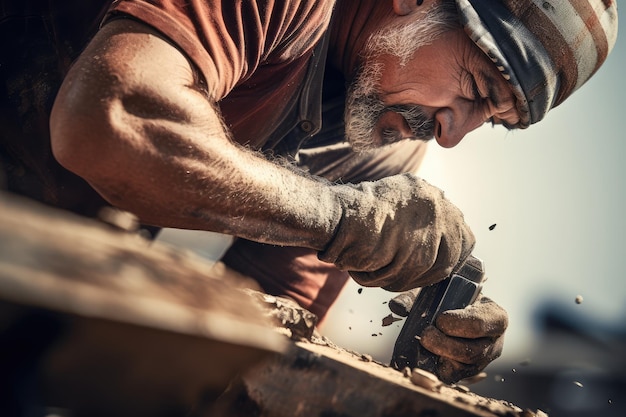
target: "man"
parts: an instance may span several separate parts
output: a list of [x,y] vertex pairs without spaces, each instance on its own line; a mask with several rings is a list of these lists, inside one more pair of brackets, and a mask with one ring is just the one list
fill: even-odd
[[[101,28],[70,69],[57,97],[50,120],[52,150],[60,164],[80,177],[110,203],[134,213],[147,225],[208,230],[230,234],[239,238],[223,259],[230,266],[257,279],[268,292],[289,295],[322,317],[349,274],[361,284],[401,291],[438,282],[460,265],[471,251],[475,241],[460,212],[436,189],[413,175],[423,154],[423,141],[434,137],[441,146],[454,147],[464,135],[487,121],[521,129],[542,119],[547,111],[564,100],[598,68],[615,41],[617,7],[610,1],[573,0],[566,2],[503,1],[492,4],[470,0],[309,1],[275,2],[149,1],[113,1]],[[421,336],[423,345],[441,356],[439,376],[450,382],[475,373],[500,354],[507,313],[484,297],[473,307],[449,314]]]

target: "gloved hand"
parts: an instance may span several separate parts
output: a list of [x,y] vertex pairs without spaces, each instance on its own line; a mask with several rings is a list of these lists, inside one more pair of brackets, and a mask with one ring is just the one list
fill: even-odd
[[491,362],[500,356],[503,346],[504,333],[508,325],[508,316],[505,310],[490,299],[481,295],[477,301],[464,309],[449,310],[442,313],[436,319],[436,325],[425,328],[421,336],[420,342],[424,348],[439,356],[436,374],[444,383],[452,383],[477,374]]
[[358,283],[365,286],[379,286],[391,291],[403,291],[436,283],[449,275],[469,256],[475,243],[474,236],[465,222],[461,211],[445,198],[442,191],[412,174],[400,174],[372,182],[333,186],[342,210],[340,219],[333,238],[324,250],[317,255],[321,261],[333,263],[342,270],[347,270]]

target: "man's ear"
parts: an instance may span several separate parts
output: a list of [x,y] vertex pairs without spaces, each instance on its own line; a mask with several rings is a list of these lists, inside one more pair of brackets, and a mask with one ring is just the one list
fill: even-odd
[[396,14],[400,16],[404,16],[411,13],[417,9],[422,7],[425,2],[428,2],[428,0],[392,0],[393,5],[393,9]]

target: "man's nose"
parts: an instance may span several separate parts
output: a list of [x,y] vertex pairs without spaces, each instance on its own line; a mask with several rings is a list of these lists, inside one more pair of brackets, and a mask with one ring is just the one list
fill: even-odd
[[465,135],[479,127],[489,119],[493,115],[487,106],[482,106],[467,100],[460,100],[449,107],[442,108],[436,111],[434,118],[434,130],[435,138],[439,145],[445,148],[451,148],[459,144]]

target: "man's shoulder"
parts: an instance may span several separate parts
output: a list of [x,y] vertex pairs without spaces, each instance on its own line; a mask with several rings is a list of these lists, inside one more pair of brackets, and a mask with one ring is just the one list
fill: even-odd
[[282,21],[278,20],[269,23],[272,25],[280,25],[281,29],[275,26],[278,30],[272,31],[268,31],[268,34],[274,33],[278,38],[277,47],[272,52],[275,57],[282,60],[295,58],[313,49],[321,39],[328,28],[332,16],[335,0],[301,0],[293,2],[269,1],[269,3],[273,3],[275,8],[280,3],[279,9],[282,14],[288,16],[286,20]]
[[224,97],[236,86],[248,79],[263,65],[284,65],[309,55],[322,38],[328,27],[333,12],[335,0],[267,0],[235,2],[226,2],[211,0],[188,2],[177,0],[115,0],[106,19],[121,15],[130,16],[153,27],[168,38],[193,61],[205,78],[221,83],[215,90],[217,99]]

